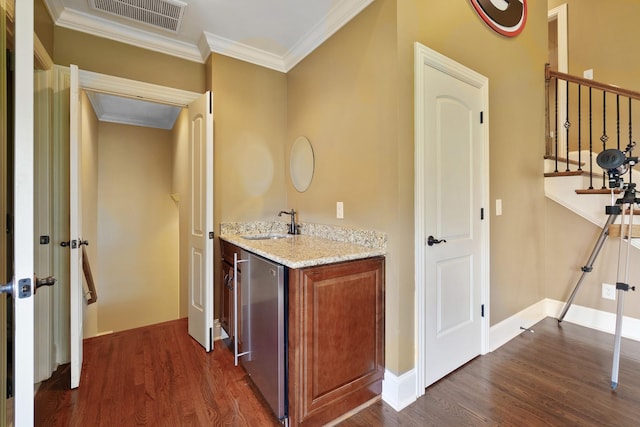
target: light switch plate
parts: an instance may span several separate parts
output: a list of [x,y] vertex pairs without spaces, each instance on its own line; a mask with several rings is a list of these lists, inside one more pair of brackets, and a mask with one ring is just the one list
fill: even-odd
[[616,289],[615,285],[611,284],[603,283],[602,286],[602,298],[611,300],[615,300],[616,298]]

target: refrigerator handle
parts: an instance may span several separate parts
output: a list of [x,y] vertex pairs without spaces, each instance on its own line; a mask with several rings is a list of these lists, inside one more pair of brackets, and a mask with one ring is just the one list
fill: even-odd
[[238,253],[234,251],[234,264],[233,269],[234,291],[233,290],[234,305],[234,365],[238,367],[238,361],[239,357],[248,354],[248,352],[239,353],[238,346],[238,279],[238,267],[240,263],[246,262],[249,260],[238,259]]

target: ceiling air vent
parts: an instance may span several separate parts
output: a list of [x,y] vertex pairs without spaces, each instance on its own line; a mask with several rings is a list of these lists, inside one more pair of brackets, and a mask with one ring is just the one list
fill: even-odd
[[173,32],[177,33],[180,28],[184,10],[187,4],[174,0],[88,0],[91,8],[121,17]]

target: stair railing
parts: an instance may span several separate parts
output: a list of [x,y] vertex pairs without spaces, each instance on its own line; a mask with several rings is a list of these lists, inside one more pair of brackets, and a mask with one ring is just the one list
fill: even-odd
[[[640,92],[624,89],[617,86],[596,81],[551,70],[548,63],[545,68],[546,94],[546,124],[545,158],[554,159],[555,171],[544,176],[571,175],[589,175],[589,190],[593,190],[594,175],[602,175],[602,189],[606,189],[606,175],[599,170],[594,173],[594,160],[597,153],[608,148],[614,148],[613,144],[609,142],[611,133],[615,133],[615,149],[628,144],[622,141],[626,136],[621,135],[621,126],[628,126],[628,143],[633,143],[633,120],[640,121],[640,108],[633,109],[640,101]],[[559,91],[564,91],[564,105],[559,105]],[[588,164],[582,157],[582,150],[588,150]],[[614,102],[616,108],[607,110],[607,102]],[[577,152],[577,158],[571,158],[571,152]],[[601,134],[594,143],[595,133]],[[588,135],[588,141],[583,141],[583,135]],[[558,140],[562,131],[562,143]],[[558,169],[564,164],[564,172]],[[587,101],[583,100],[583,96],[587,96]],[[582,169],[586,163],[587,170]],[[615,130],[611,129],[615,125]]]
[[89,262],[89,259],[85,250],[85,246],[82,246],[82,263],[83,271],[85,279],[88,289],[85,293],[85,297],[87,301],[87,305],[97,302],[97,298],[98,298],[96,289]]

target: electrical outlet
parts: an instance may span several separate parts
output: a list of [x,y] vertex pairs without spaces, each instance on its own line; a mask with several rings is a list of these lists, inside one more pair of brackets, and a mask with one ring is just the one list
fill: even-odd
[[611,300],[615,300],[616,298],[616,289],[615,285],[603,283],[602,286],[602,298]]
[[339,219],[343,219],[344,217],[343,202],[337,202],[336,207],[336,218]]

